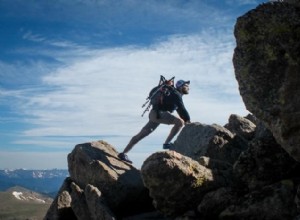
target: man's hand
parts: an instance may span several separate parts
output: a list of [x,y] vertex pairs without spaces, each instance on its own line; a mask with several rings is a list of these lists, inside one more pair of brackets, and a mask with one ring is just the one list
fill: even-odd
[[186,121],[185,124],[186,125],[192,123],[190,121]]

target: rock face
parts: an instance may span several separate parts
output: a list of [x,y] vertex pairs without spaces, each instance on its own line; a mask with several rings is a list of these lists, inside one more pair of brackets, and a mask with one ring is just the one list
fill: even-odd
[[299,38],[300,34],[300,9],[299,1],[284,1],[282,2],[274,2],[261,5],[238,19],[236,24],[234,33],[236,38],[237,46],[234,52],[233,62],[236,76],[239,84],[240,93],[248,110],[253,113],[256,117],[265,122],[272,132],[278,143],[296,160],[300,162],[300,94],[300,43]]

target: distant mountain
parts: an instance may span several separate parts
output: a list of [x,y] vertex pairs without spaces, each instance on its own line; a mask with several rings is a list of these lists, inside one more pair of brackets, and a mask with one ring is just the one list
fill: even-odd
[[44,195],[43,195],[22,187],[13,187],[8,189],[4,192],[0,192],[0,219],[9,219],[20,220],[29,219],[27,220],[42,219],[45,215],[47,210],[50,206],[53,199]]
[[59,189],[65,178],[69,176],[68,170],[59,169],[43,170],[35,170],[18,169],[14,170],[0,170],[0,191],[4,191],[11,187],[18,186],[23,187],[36,192],[49,195],[49,196],[54,197]]
[[40,204],[52,204],[50,203],[54,200],[48,196],[41,194],[25,188],[17,186],[14,187],[10,188],[5,191],[6,192],[9,194],[11,194],[16,200],[28,202]]

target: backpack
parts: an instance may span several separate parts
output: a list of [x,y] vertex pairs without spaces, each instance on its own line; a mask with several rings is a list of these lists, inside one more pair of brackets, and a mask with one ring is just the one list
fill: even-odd
[[146,106],[148,103],[148,105],[142,115],[142,117],[150,109],[151,105],[154,106],[164,105],[164,100],[166,96],[168,96],[175,90],[174,85],[174,79],[175,77],[170,78],[172,79],[166,80],[161,74],[159,84],[150,91],[149,95],[146,99],[146,101],[143,105],[142,108]]

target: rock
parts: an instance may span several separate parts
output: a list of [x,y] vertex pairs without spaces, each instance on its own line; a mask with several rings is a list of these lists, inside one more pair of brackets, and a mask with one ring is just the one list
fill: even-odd
[[223,161],[209,158],[210,157],[201,156],[199,159],[199,164],[213,170],[227,170],[232,168],[232,165]]
[[102,195],[98,188],[88,184],[85,189],[84,191],[85,197],[87,204],[88,209],[92,218],[92,219],[99,220],[97,219],[106,220],[112,220],[116,219],[114,215],[109,208],[105,203],[104,198],[103,200]]
[[44,220],[71,219],[75,219],[92,220],[96,219],[111,220],[154,210],[148,190],[144,187],[140,171],[135,168],[131,165],[119,160],[117,151],[110,145],[103,141],[94,142],[77,145],[68,156],[68,162],[70,177],[66,179],[59,192],[56,198],[49,209]]
[[247,195],[234,205],[232,205],[226,209],[219,215],[218,219],[225,220],[229,219],[250,220],[256,220],[260,219],[267,220],[272,220],[293,219],[296,215],[297,211],[296,206],[294,202],[294,193],[295,187],[292,180],[285,180],[265,187],[257,191],[254,191]]
[[216,175],[225,179],[228,186],[229,185],[233,185],[235,180],[235,176],[233,174],[233,168],[232,164],[227,163],[220,160],[212,159],[208,157],[203,156],[196,162],[199,162],[199,164],[211,170],[215,177]]
[[101,192],[111,210],[118,216],[124,216],[141,213],[141,212],[153,210],[152,201],[148,194],[148,190],[144,187],[140,171],[135,168],[131,165],[120,160],[117,155],[118,155],[117,151],[109,144],[103,141],[97,141],[99,142],[94,142],[77,145],[68,156],[68,163],[70,176],[75,183],[83,190],[88,185],[92,185],[98,188]]
[[226,180],[221,176],[216,175],[209,169],[201,165],[197,162],[188,157],[182,155],[174,151],[165,151],[163,152],[158,152],[151,155],[143,164],[141,170],[143,179],[145,186],[149,189],[150,195],[153,199],[154,206],[163,213],[168,216],[174,216],[182,214],[187,211],[196,207],[206,193],[219,187],[227,185]]
[[232,132],[232,134],[237,135],[242,138],[247,140],[251,140],[254,136],[255,135],[255,131],[256,125],[251,121],[246,118],[239,116],[235,114],[231,114],[233,115],[230,115],[228,125],[227,123],[224,127],[228,129],[228,130]]
[[256,125],[260,122],[253,114],[249,114],[246,116],[244,117],[249,120]]
[[164,217],[164,216],[161,212],[157,211],[152,212],[146,213],[145,213],[133,216],[127,217],[121,220],[171,220],[171,219]]
[[203,198],[200,204],[197,209],[202,220],[203,219],[217,219],[220,213],[228,207],[233,204],[236,203],[238,198],[235,192],[230,188],[223,187],[214,191],[207,193]]
[[204,156],[223,161],[232,164],[234,163],[243,149],[247,147],[245,143],[241,144],[228,129],[216,124],[211,125],[207,125],[199,123],[192,123],[188,124],[184,127],[174,143],[174,150],[197,161],[199,161],[200,156]]
[[[300,213],[300,185],[298,185],[298,186],[295,198],[296,208],[297,206],[297,212]],[[300,218],[300,215],[299,216]]]
[[57,196],[48,211],[44,219],[45,220],[62,220],[66,219],[71,220],[78,220],[76,219],[85,220],[99,220],[97,219],[106,220],[114,220],[116,219],[111,211],[107,206],[101,196],[101,192],[94,186],[88,185],[85,190],[82,189],[77,185],[69,178],[67,178]]
[[86,220],[91,220],[92,218],[90,214],[89,210],[87,206],[87,202],[84,195],[84,191],[77,185],[73,182],[70,184],[71,190],[70,194],[72,199],[71,206],[74,213],[77,219]]
[[249,189],[253,190],[270,184],[282,180],[280,179],[294,178],[298,175],[298,171],[300,168],[300,164],[290,157],[290,155],[285,151],[278,144],[271,133],[261,124],[260,125],[255,138],[249,143],[249,147],[246,151],[242,152],[236,163],[235,163],[233,171],[236,177],[247,185]]
[[283,0],[281,1],[286,2],[292,4],[297,7],[300,7],[300,3],[299,0]]
[[71,197],[70,193],[71,189],[70,186],[71,182],[72,182],[70,178],[66,178],[61,187],[56,197],[47,212],[44,218],[44,220],[63,220],[61,219],[75,220],[77,219],[71,207],[72,198]]
[[87,185],[85,189],[86,190],[83,190],[73,182],[71,185],[72,190],[71,194],[72,200],[71,206],[77,218],[77,219],[84,220],[99,220],[97,219],[106,220],[115,220],[116,218],[111,211],[107,206],[105,203],[104,199],[102,198],[101,193],[97,188],[91,185]]
[[300,150],[299,146],[300,140],[300,67],[300,43],[299,39],[300,27],[300,19],[299,0],[297,4],[290,2],[278,2],[259,5],[256,9],[250,11],[244,15],[238,18],[234,32],[237,45],[234,52],[233,61],[236,78],[239,84],[240,93],[248,110],[265,123],[272,132],[277,141],[295,160],[300,161]]

